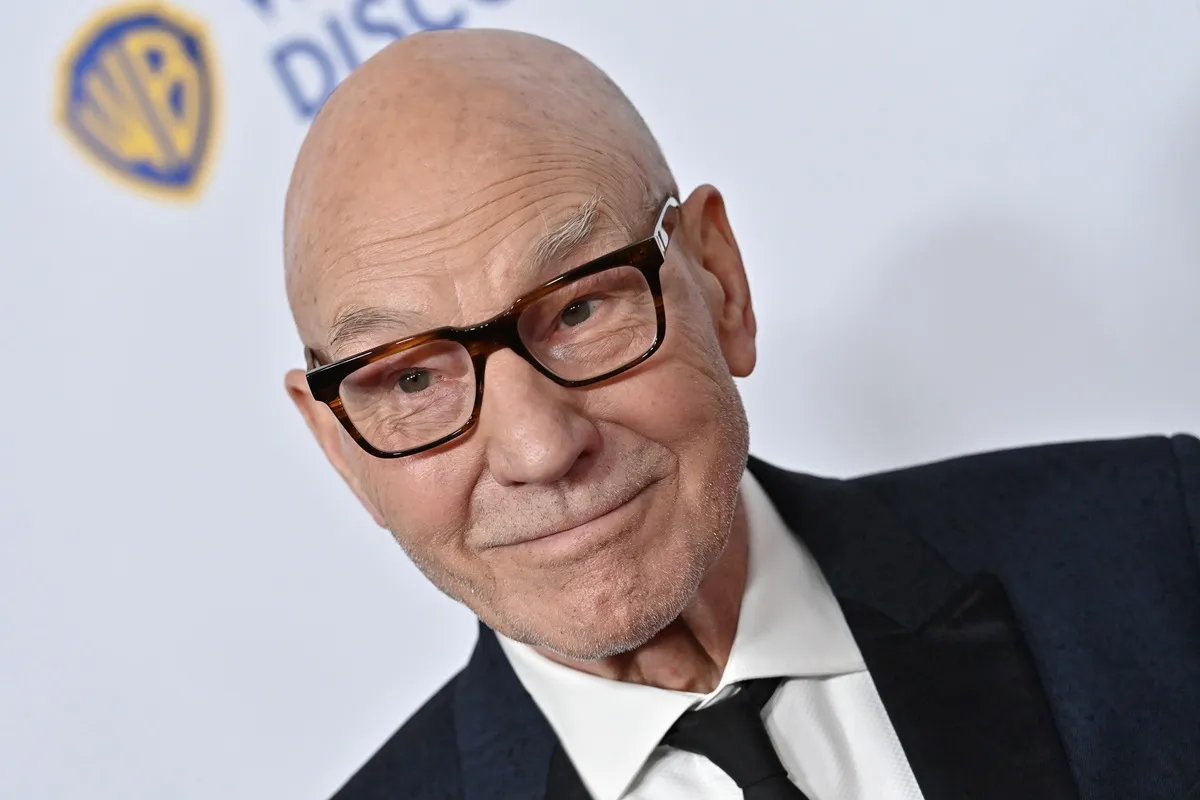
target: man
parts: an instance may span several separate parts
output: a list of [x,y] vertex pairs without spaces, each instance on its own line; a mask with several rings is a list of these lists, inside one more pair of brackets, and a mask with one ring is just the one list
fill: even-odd
[[328,458],[366,508],[439,588],[477,613],[482,626],[471,662],[394,735],[336,795],[343,800],[635,798],[812,798],[816,800],[1019,798],[1200,799],[1200,443],[1188,436],[1074,444],[988,454],[845,482],[789,473],[748,457],[748,426],[733,379],[754,369],[756,326],[742,260],[718,190],[704,185],[682,198],[654,139],[622,93],[582,56],[534,36],[463,30],[410,37],[381,52],[342,84],[319,115],[299,155],[286,207],[287,289],[309,364],[287,376],[287,388]]

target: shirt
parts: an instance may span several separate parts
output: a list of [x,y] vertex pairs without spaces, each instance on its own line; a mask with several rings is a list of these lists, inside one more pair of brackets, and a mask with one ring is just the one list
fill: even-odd
[[739,488],[748,520],[749,556],[747,582],[729,658],[716,690],[706,695],[604,679],[555,663],[528,646],[499,635],[499,641],[520,681],[546,717],[594,800],[741,800],[742,792],[731,779],[705,757],[659,745],[662,736],[685,711],[715,702],[735,690],[736,682],[765,677],[787,677],[763,710],[766,728],[791,779],[814,800],[923,800],[920,789],[836,599],[808,550],[791,534],[757,481],[746,471]]

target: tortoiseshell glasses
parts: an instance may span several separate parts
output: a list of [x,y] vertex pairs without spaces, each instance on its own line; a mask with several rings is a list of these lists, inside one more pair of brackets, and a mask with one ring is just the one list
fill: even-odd
[[660,273],[678,216],[678,200],[667,198],[650,237],[572,269],[519,298],[504,312],[484,322],[466,327],[445,327],[393,341],[321,367],[309,349],[307,381],[314,398],[328,405],[348,432],[367,453],[380,458],[399,458],[440,446],[466,433],[476,424],[482,405],[486,357],[508,347],[545,376],[563,387],[583,387],[607,380],[651,358],[664,340],[666,323]]

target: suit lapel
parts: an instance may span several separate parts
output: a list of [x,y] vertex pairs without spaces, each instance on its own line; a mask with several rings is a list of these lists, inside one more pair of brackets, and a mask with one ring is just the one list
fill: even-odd
[[752,459],[749,466],[791,528],[814,556],[840,602],[885,707],[926,800],[1037,798],[1041,800],[1075,800],[1079,797],[1055,723],[1031,657],[1001,584],[989,575],[966,577],[953,570],[932,548],[903,528],[869,492],[852,484],[791,474]]
[[1070,800],[1079,798],[1055,724],[1031,658],[1000,583],[993,576],[981,575],[950,601],[932,620],[914,631],[883,625],[875,614],[853,603],[847,605],[847,617],[881,698],[927,800],[955,798],[992,799],[1023,797]]
[[578,772],[563,748],[559,742],[554,751],[551,760],[545,795],[545,800],[592,800],[591,796],[584,785]]

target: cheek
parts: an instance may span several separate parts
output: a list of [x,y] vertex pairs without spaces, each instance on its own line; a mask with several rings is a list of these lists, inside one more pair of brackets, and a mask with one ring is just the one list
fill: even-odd
[[473,478],[457,466],[452,451],[395,460],[372,459],[375,463],[365,466],[364,485],[386,526],[398,541],[414,558],[426,563],[440,563],[461,544]]
[[625,424],[647,438],[668,446],[699,437],[716,412],[719,399],[712,382],[687,363],[664,358],[631,386],[632,392],[625,398],[624,409],[616,415],[616,421]]
[[668,301],[667,335],[659,351],[631,376],[629,391],[623,392],[624,413],[631,426],[647,437],[663,443],[702,438],[725,417],[740,410],[736,387],[702,300],[695,292],[682,292]]
[[611,388],[602,402],[588,409],[588,413],[615,423],[672,451],[685,472],[693,459],[688,456],[732,445],[729,435],[730,430],[740,428],[739,422],[744,416],[735,385],[719,353],[706,353],[680,337],[668,349],[666,345],[636,373]]

